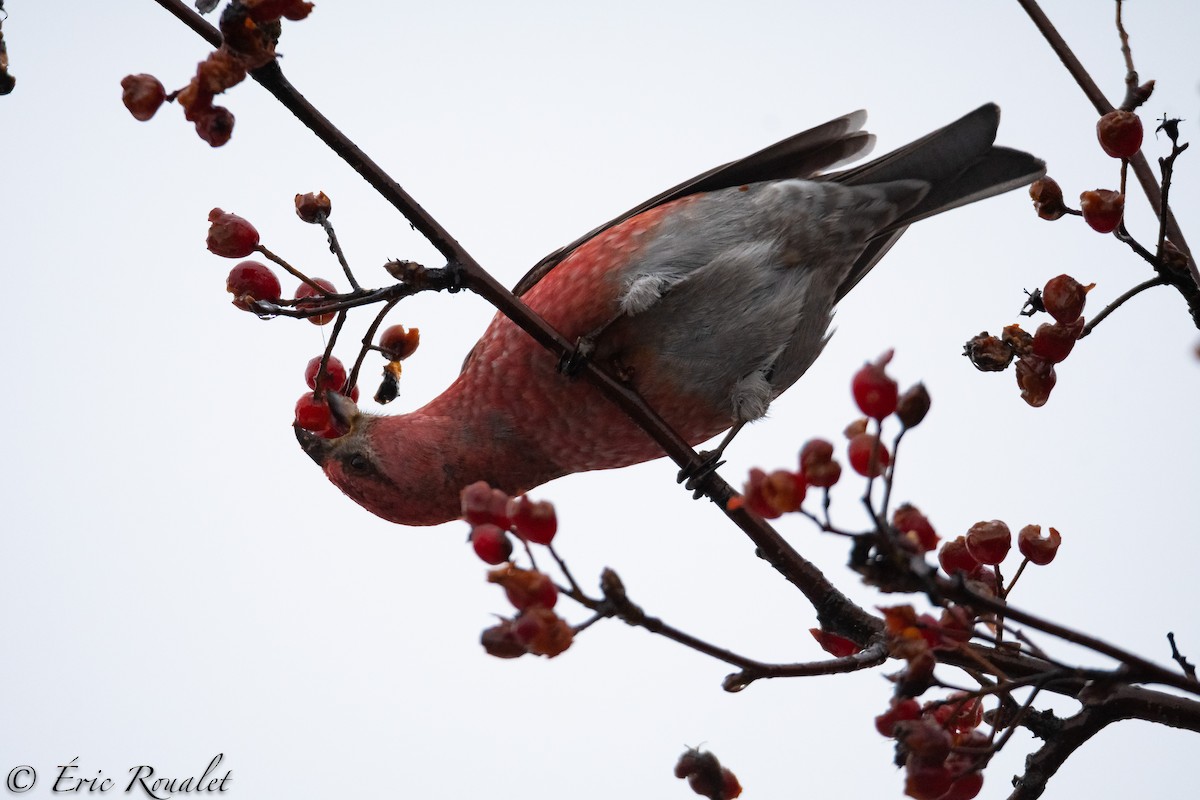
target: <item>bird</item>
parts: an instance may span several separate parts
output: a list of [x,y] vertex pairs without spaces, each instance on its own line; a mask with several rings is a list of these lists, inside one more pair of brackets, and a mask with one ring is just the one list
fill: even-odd
[[[867,115],[861,110],[804,131],[742,159],[717,167],[650,199],[540,260],[513,291],[585,356],[630,385],[683,438],[694,446],[763,417],[772,401],[801,377],[825,347],[835,305],[864,277],[913,222],[1029,184],[1045,174],[1045,163],[1028,153],[995,145],[1000,108],[987,104],[912,143],[860,166],[838,169],[868,154],[876,140],[862,128]],[[479,480],[514,496],[566,474],[627,466],[663,456],[661,448],[590,383],[569,378],[559,360],[498,312],[449,387],[425,406],[408,414],[378,415],[362,411],[347,397],[330,393],[331,410],[346,432],[332,439],[295,428],[301,446],[343,493],[384,520],[410,526],[436,525],[460,517],[460,490]]]

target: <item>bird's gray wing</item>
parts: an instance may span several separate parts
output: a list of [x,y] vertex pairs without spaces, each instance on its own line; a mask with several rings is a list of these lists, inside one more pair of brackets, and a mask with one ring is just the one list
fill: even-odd
[[751,155],[704,172],[640,204],[543,258],[513,288],[514,295],[522,295],[579,246],[600,233],[644,211],[685,196],[764,181],[794,178],[808,178],[868,154],[875,143],[874,136],[860,130],[866,118],[866,111],[859,110],[792,136]]

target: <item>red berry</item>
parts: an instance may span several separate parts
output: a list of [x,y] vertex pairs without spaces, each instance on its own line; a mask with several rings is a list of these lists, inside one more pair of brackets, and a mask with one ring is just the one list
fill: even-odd
[[1047,537],[1041,537],[1041,527],[1037,525],[1027,525],[1021,529],[1018,535],[1018,547],[1021,554],[1031,562],[1038,565],[1045,565],[1053,561],[1061,541],[1061,534],[1051,526]]
[[1140,118],[1130,111],[1114,110],[1103,115],[1097,122],[1097,136],[1102,149],[1111,157],[1125,159],[1132,158],[1140,149],[1143,139],[1143,128]]
[[473,548],[478,557],[486,563],[496,565],[506,562],[512,554],[512,544],[504,530],[494,524],[487,523],[475,525],[471,530],[470,541]]
[[1047,177],[1035,181],[1030,187],[1029,192],[1034,204],[1035,210],[1039,217],[1046,220],[1057,220],[1067,212],[1061,188],[1057,182]]
[[901,722],[894,726],[893,735],[902,743],[909,754],[910,764],[914,758],[927,763],[935,763],[940,765],[949,754],[952,743],[952,738],[949,732],[932,720],[925,718]]
[[532,501],[526,495],[507,501],[506,514],[511,521],[513,529],[521,538],[536,544],[549,545],[555,536],[557,529],[557,521],[554,506],[547,501]]
[[884,373],[884,369],[894,355],[892,350],[885,352],[874,364],[865,364],[852,378],[852,394],[860,410],[870,418],[881,419],[895,412],[898,399],[898,384]]
[[811,486],[825,488],[831,487],[840,479],[841,469],[839,464],[833,460],[834,446],[825,439],[811,439],[803,446],[799,454],[800,472],[805,482]]
[[533,606],[520,614],[513,622],[514,635],[519,642],[524,645],[529,652],[548,657],[553,657],[565,651],[571,644],[573,637],[573,629],[550,609],[539,606]]
[[[326,290],[323,294],[307,283],[302,282],[296,290],[294,297],[297,301],[308,300],[312,298],[318,298],[323,301],[326,296],[336,294],[336,289],[333,283],[325,279],[315,277],[314,282]],[[308,317],[311,323],[319,326],[329,324],[335,317],[337,313],[332,312]],[[299,302],[295,305],[300,309],[314,306],[315,302]]]
[[955,777],[950,789],[937,800],[973,800],[981,790],[984,778],[982,772],[972,771]]
[[1113,232],[1122,221],[1125,198],[1121,193],[1110,190],[1097,189],[1083,192],[1080,197],[1080,205],[1084,220],[1090,226],[1098,232],[1107,234]]
[[497,583],[503,587],[509,601],[517,610],[522,611],[535,606],[546,608],[553,608],[558,598],[558,591],[552,580],[545,574],[537,571],[516,568],[510,565],[491,572],[488,577],[490,582]]
[[921,424],[931,407],[931,398],[923,383],[918,383],[911,387],[899,397],[895,414],[905,428],[911,428]]
[[256,261],[243,261],[231,270],[227,279],[227,291],[234,295],[233,305],[244,310],[251,310],[251,302],[259,300],[278,304],[281,296],[281,287],[278,279],[268,267]]
[[301,428],[314,432],[324,432],[332,426],[332,418],[330,410],[324,400],[316,397],[310,392],[301,396],[295,407],[295,424]]
[[893,700],[891,705],[887,711],[875,717],[875,728],[882,735],[889,738],[893,737],[895,724],[902,721],[917,719],[921,714],[921,705],[911,697],[898,700]]
[[478,481],[462,489],[461,495],[461,506],[464,520],[473,525],[492,524],[508,530],[511,523],[506,512],[509,496],[501,490],[493,489],[484,481]]
[[255,228],[245,219],[217,208],[213,208],[207,217],[211,224],[207,236],[206,245],[209,250],[219,256],[231,258],[243,258],[254,252],[259,243],[259,235]]
[[803,476],[783,470],[777,470],[769,474],[758,468],[752,468],[743,489],[744,502],[750,510],[766,519],[776,519],[784,513],[798,510],[805,496],[806,490]]
[[322,357],[316,356],[309,360],[305,370],[305,379],[308,387],[321,394],[327,390],[342,392],[345,386],[347,378],[347,372],[341,361],[331,355],[326,365],[325,374],[318,387],[317,379]]
[[960,606],[953,606],[943,609],[938,624],[941,637],[950,645],[954,642],[963,643],[969,641],[973,633],[974,621],[970,613]]
[[1007,555],[1011,547],[1012,541],[1011,533],[1008,527],[1004,522],[996,520],[978,522],[970,528],[965,537],[966,547],[971,556],[981,564],[994,565],[1001,563]]
[[1049,395],[1056,384],[1057,378],[1053,363],[1037,356],[1031,355],[1022,358],[1017,361],[1015,372],[1016,378],[1022,399],[1033,407],[1042,407],[1048,400]]
[[978,561],[969,553],[964,536],[960,536],[952,540],[948,540],[943,544],[938,556],[941,567],[949,575],[953,575],[957,572],[972,574],[980,566]]
[[1083,317],[1077,317],[1073,322],[1065,323],[1057,322],[1052,324],[1044,323],[1038,327],[1033,339],[1032,354],[1053,363],[1060,363],[1068,356],[1083,330],[1085,322]]
[[953,778],[949,771],[944,765],[935,763],[927,763],[919,759],[910,758],[906,765],[905,794],[917,800],[937,800],[949,791],[952,785]]
[[394,361],[401,361],[410,356],[418,347],[420,338],[418,328],[407,329],[402,325],[393,325],[385,330],[379,337],[379,346],[385,353],[388,359]]
[[1049,280],[1043,289],[1041,301],[1044,307],[1058,322],[1069,323],[1080,317],[1086,302],[1086,295],[1095,284],[1084,286],[1069,275],[1063,274]]
[[498,624],[482,632],[480,641],[487,654],[499,658],[511,659],[525,655],[528,651],[515,637],[511,620],[503,620]]
[[320,221],[320,214],[327,218],[331,215],[331,202],[329,197],[322,192],[317,193],[295,194],[295,206],[297,214],[304,222],[316,224]]
[[151,119],[165,100],[166,94],[163,85],[154,76],[146,74],[138,74],[125,76],[121,82],[123,103],[136,120],[145,121]]
[[197,134],[212,147],[218,147],[224,145],[231,137],[234,121],[234,116],[226,107],[214,106],[210,108],[198,109],[194,117],[194,123]]
[[911,538],[918,546],[921,552],[927,552],[936,548],[939,538],[928,519],[915,507],[909,504],[904,504],[895,510],[893,518],[893,525],[901,535]]
[[851,466],[856,472],[865,477],[873,478],[882,475],[890,462],[890,456],[887,449],[874,434],[864,433],[857,434],[848,442],[848,459]]
[[944,702],[928,704],[934,720],[953,734],[965,734],[975,729],[982,723],[983,713],[983,706],[979,698],[970,696],[962,692],[954,692]]

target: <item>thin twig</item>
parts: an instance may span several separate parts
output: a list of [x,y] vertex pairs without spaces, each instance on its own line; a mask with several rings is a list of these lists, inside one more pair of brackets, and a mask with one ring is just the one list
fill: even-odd
[[1140,293],[1156,286],[1168,285],[1168,280],[1159,274],[1131,288],[1113,301],[1087,323],[1079,336],[1080,340],[1090,334],[1098,324],[1123,304]]
[[318,212],[316,218],[326,232],[329,248],[339,261],[345,275],[353,290],[361,290],[343,252],[333,227],[327,216],[324,212]]
[[1176,644],[1174,632],[1168,632],[1167,636],[1171,649],[1172,659],[1176,661],[1184,672],[1186,676],[1194,680],[1197,680],[1197,672],[1195,666],[1184,657],[1178,649]]
[[263,245],[259,244],[254,249],[269,260],[273,262],[314,290],[321,296],[325,296],[329,294],[327,289],[291,265],[281,257],[271,251]]

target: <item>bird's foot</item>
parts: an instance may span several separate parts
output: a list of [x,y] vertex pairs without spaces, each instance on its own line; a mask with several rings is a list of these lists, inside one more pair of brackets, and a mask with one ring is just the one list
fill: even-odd
[[726,463],[721,457],[723,453],[723,447],[712,451],[703,451],[698,454],[700,458],[699,463],[681,469],[677,476],[677,483],[683,483],[686,490],[693,491],[693,499],[700,499],[705,493],[707,479],[715,473],[717,469]]
[[587,335],[579,338],[570,352],[561,357],[556,368],[562,374],[570,378],[576,377],[595,352],[596,348],[594,336]]

